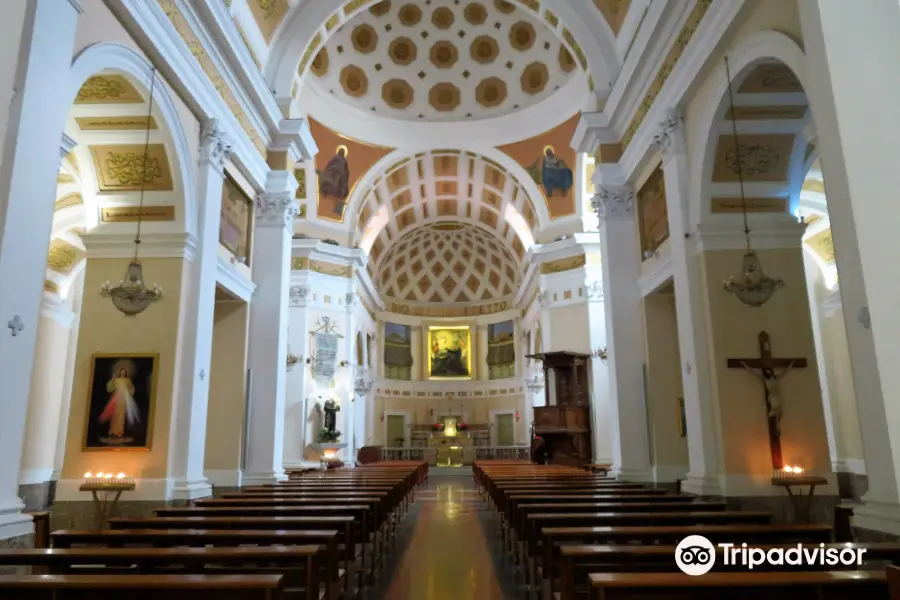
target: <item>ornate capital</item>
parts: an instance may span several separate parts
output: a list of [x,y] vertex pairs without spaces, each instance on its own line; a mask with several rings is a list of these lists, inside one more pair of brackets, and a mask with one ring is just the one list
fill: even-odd
[[589,302],[604,302],[604,291],[602,281],[598,280],[595,280],[590,282],[586,282],[586,287],[585,287],[587,298]]
[[289,291],[290,297],[290,306],[307,306],[312,288],[308,285],[300,285],[298,286],[292,286]]
[[679,112],[673,109],[671,109],[665,112],[664,118],[660,121],[658,131],[654,136],[653,140],[665,159],[685,151],[683,120]]
[[200,155],[201,161],[205,161],[221,172],[224,170],[224,164],[230,157],[233,151],[229,135],[223,127],[218,119],[214,118],[209,118],[202,125],[200,135]]
[[552,298],[551,294],[545,289],[540,289],[537,294],[537,299],[541,308],[547,308],[551,305]]
[[350,292],[345,294],[345,298],[344,302],[347,312],[352,312],[356,309],[360,302],[359,296],[355,292]]
[[270,227],[277,226],[281,226],[286,227],[292,224],[298,212],[298,206],[294,200],[294,194],[291,192],[279,192],[277,193],[264,193],[257,196],[255,206],[257,225]]
[[591,206],[601,222],[609,220],[621,220],[633,218],[634,212],[634,192],[632,186],[597,186],[597,192],[591,200]]

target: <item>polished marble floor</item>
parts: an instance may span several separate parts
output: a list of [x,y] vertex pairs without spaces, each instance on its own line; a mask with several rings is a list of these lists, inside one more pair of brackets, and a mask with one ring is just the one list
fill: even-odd
[[412,509],[404,520],[404,529],[393,556],[387,559],[388,568],[374,597],[387,600],[502,600],[520,597],[505,572],[496,545],[487,537],[493,535],[489,512],[476,491],[469,468],[451,469],[432,469],[429,475],[429,483],[418,492]]

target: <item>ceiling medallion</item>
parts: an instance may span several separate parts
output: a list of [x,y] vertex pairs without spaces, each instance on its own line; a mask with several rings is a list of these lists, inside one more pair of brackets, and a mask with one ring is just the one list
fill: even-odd
[[535,62],[528,65],[524,70],[521,77],[521,85],[524,92],[530,95],[538,94],[544,90],[549,80],[549,71],[546,65],[541,62]]
[[492,77],[484,80],[476,87],[476,99],[480,105],[489,108],[497,107],[505,101],[507,97],[507,89],[504,81],[496,77]]
[[420,21],[422,17],[422,11],[416,4],[407,4],[400,8],[398,15],[400,22],[405,26],[409,27],[417,25]]
[[483,35],[474,39],[470,47],[470,54],[472,59],[481,64],[488,64],[494,61],[498,56],[500,51],[499,44],[496,39],[488,35]]
[[417,57],[417,47],[413,41],[407,37],[398,37],[391,42],[389,48],[388,53],[394,63],[401,66],[405,66],[411,64]]
[[447,7],[438,7],[432,14],[432,22],[436,28],[444,30],[448,29],[455,23],[455,16],[451,9]]
[[534,44],[536,37],[535,29],[528,21],[518,21],[511,27],[509,35],[510,42],[514,49],[521,51],[528,51]]
[[347,65],[341,71],[340,78],[340,82],[345,92],[350,96],[355,98],[359,98],[365,95],[368,90],[368,80],[366,74],[361,68],[354,65]]
[[327,74],[329,66],[329,57],[327,48],[322,48],[316,55],[311,64],[310,70],[318,77],[322,77]]
[[515,6],[510,2],[506,0],[494,0],[494,4],[496,9],[501,12],[507,14],[514,12]]
[[572,55],[564,45],[560,45],[559,54],[558,58],[560,67],[564,72],[569,73],[575,69],[577,65]]
[[395,109],[404,109],[410,106],[414,99],[414,90],[404,79],[392,79],[385,83],[382,89],[382,98],[386,104]]
[[471,25],[481,25],[487,20],[487,10],[482,4],[475,2],[468,5],[467,5],[464,11],[464,17]]
[[430,55],[431,62],[437,67],[443,69],[447,69],[453,67],[456,63],[458,59],[458,51],[454,44],[448,41],[439,41],[431,48]]
[[[737,277],[731,276],[723,282],[724,290],[735,295],[742,303],[754,307],[759,307],[765,304],[776,291],[784,287],[785,283],[780,277],[771,277],[767,275],[756,253],[751,247],[750,236],[751,232],[748,221],[746,200],[744,191],[743,170],[742,160],[736,160],[735,164],[740,187],[746,248],[742,261],[742,268],[741,275]],[[732,115],[734,111],[734,102],[730,72],[726,56],[725,63],[729,97]],[[740,156],[737,126],[737,119],[731,119],[735,148],[735,155]]]
[[378,41],[378,35],[374,28],[368,24],[362,24],[354,28],[351,38],[354,47],[359,53],[368,54],[372,52],[376,49]]
[[389,12],[391,7],[391,0],[384,0],[376,4],[369,8],[369,12],[373,15],[378,17],[383,16]]

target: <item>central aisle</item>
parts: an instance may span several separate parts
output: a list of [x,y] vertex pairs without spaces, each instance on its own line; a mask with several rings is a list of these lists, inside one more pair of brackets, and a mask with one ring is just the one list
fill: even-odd
[[504,593],[484,527],[488,525],[489,515],[485,504],[480,500],[473,482],[471,468],[446,469],[432,468],[429,473],[429,483],[417,492],[413,510],[407,517],[411,532],[398,557],[387,559],[397,561],[396,567],[389,570],[388,580],[381,598],[393,600],[456,600],[460,599],[499,600],[514,597]]

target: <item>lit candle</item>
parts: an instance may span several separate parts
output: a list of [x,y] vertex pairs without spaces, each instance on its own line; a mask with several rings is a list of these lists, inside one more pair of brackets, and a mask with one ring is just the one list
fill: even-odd
[[112,474],[111,473],[107,473],[104,475],[104,479],[110,479],[112,478]]
[[125,474],[123,473],[118,473],[117,475],[117,479],[123,479],[125,478]]
[[87,472],[84,474],[84,478],[86,479],[90,479],[92,477],[92,473],[91,472]]
[[793,467],[789,466],[785,466],[783,469],[784,472],[788,474],[793,472]]

